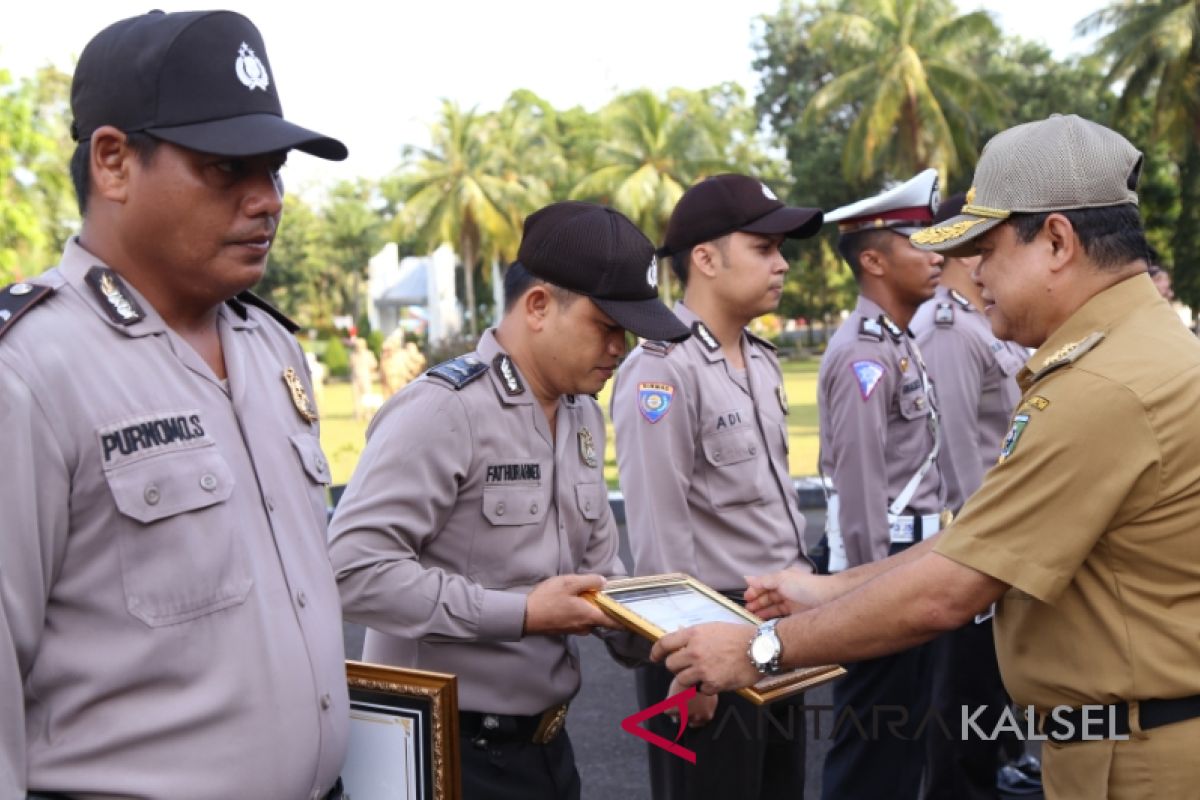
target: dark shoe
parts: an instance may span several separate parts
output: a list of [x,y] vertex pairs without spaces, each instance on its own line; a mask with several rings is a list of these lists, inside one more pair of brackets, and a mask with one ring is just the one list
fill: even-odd
[[1022,771],[1011,765],[1005,765],[998,769],[996,781],[997,789],[1002,795],[1024,796],[1040,794],[1043,788],[1040,780],[1031,778]]
[[1028,753],[1026,753],[1010,765],[1015,767],[1029,777],[1039,779],[1041,778],[1041,765],[1039,760],[1034,756]]

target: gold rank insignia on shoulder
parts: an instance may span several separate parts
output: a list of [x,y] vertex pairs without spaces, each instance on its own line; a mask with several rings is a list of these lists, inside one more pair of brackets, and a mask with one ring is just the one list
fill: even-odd
[[309,398],[305,388],[294,368],[289,365],[282,374],[283,379],[289,390],[293,404],[301,417],[310,424],[318,421],[318,415]]
[[145,318],[145,314],[135,300],[128,293],[120,277],[112,270],[99,266],[93,266],[86,275],[84,280],[91,288],[107,314],[112,321],[120,325],[129,326],[141,321]]
[[1034,396],[1021,404],[1020,411],[1033,410],[1037,410],[1041,411],[1046,409],[1050,405],[1050,401],[1044,397],[1040,396]]
[[580,457],[584,464],[590,468],[595,468],[598,464],[594,440],[590,430],[586,427],[581,427],[578,433],[578,441]]
[[1096,331],[1085,338],[1076,342],[1069,343],[1063,346],[1046,359],[1032,377],[1036,380],[1058,368],[1075,362],[1092,349],[1106,337],[1102,331]]

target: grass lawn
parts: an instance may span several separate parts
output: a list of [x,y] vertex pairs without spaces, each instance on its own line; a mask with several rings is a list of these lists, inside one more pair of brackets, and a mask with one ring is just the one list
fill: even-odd
[[[783,367],[786,391],[789,403],[789,465],[793,476],[815,475],[818,446],[818,420],[816,398],[818,360],[786,362]],[[354,421],[350,385],[344,382],[328,382],[319,401],[321,416],[321,442],[331,466],[334,484],[342,484],[349,480],[364,445],[366,421]],[[611,423],[607,423],[605,466],[606,481],[611,488],[617,488],[617,472]],[[607,418],[610,384],[601,392],[599,399]]]

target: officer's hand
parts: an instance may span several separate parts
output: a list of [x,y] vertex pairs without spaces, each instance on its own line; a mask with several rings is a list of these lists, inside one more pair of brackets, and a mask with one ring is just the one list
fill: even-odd
[[[715,695],[707,695],[697,692],[687,704],[687,727],[692,728],[699,728],[709,723],[714,717],[719,701],[719,697]],[[671,683],[667,697],[671,697],[684,691],[689,687],[683,686],[676,677]],[[663,712],[673,720],[678,720],[679,712],[673,707]]]
[[582,592],[601,590],[605,584],[604,578],[598,575],[563,575],[548,579],[537,585],[527,597],[526,603],[524,635],[569,633],[587,635],[594,626],[616,629],[622,628],[595,605],[579,596]]
[[760,576],[747,577],[748,587],[744,595],[747,602],[746,609],[764,620],[801,612],[828,602],[836,597],[832,577],[813,574],[804,570],[792,568]]
[[651,660],[662,661],[673,672],[681,686],[696,686],[700,692],[711,695],[752,685],[761,677],[748,658],[749,644],[756,632],[755,626],[748,624],[718,623],[706,623],[670,633],[656,642],[651,653]]

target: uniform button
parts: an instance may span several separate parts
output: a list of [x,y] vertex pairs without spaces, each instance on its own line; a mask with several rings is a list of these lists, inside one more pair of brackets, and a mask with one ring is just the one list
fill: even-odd
[[206,491],[211,492],[217,488],[218,482],[215,476],[211,474],[204,474],[200,480],[200,487]]
[[332,704],[331,698],[329,694],[323,694],[320,699],[320,705],[323,710],[328,710],[331,708]]
[[720,451],[716,451],[718,452],[715,452],[713,457],[714,461],[719,462],[722,460],[722,455]]
[[488,730],[496,730],[499,726],[499,721],[497,717],[489,714],[485,716],[482,723],[484,728]]
[[591,502],[589,501],[585,501],[584,506],[584,510],[586,511],[590,511],[591,507]]
[[502,502],[498,502],[495,508],[495,513],[499,516],[503,516],[505,512],[505,504]]
[[266,504],[269,511],[273,512],[275,509],[275,505],[272,497],[268,496],[266,499]]
[[538,512],[538,507],[537,503],[532,503],[530,507],[530,514],[535,516]]
[[915,406],[919,409],[923,407],[924,406],[924,402],[922,398],[917,398],[915,401]]
[[32,290],[32,286],[26,283],[17,283],[10,288],[9,293],[14,296],[21,296],[29,294]]
[[152,484],[146,487],[144,491],[144,500],[149,505],[155,505],[160,501],[161,497],[160,491],[156,485]]
[[756,455],[757,451],[756,447],[752,445],[749,449],[749,453],[751,456]]
[[306,607],[307,603],[307,598],[305,592],[301,589],[297,594],[297,601],[300,607]]
[[326,459],[322,456],[317,456],[315,460],[315,464],[316,468],[319,473],[324,473],[327,469],[327,463]]

